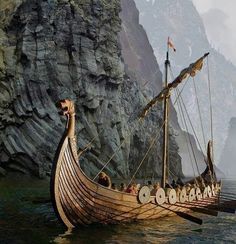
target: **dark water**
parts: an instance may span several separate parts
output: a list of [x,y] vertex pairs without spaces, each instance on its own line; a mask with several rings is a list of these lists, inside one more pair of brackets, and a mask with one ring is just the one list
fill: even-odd
[[[161,220],[137,222],[136,223],[112,226],[95,226],[83,228],[79,228],[71,232],[66,230],[57,220],[52,209],[51,205],[47,200],[49,196],[49,182],[29,179],[15,178],[10,180],[5,179],[0,180],[0,243],[61,243],[65,244],[70,243],[162,243],[236,243],[236,215],[220,213],[218,217],[213,217],[205,215],[194,215],[203,219],[204,225],[200,226],[177,217],[166,218]],[[223,191],[232,192],[236,195],[236,181],[228,180],[223,180]]]

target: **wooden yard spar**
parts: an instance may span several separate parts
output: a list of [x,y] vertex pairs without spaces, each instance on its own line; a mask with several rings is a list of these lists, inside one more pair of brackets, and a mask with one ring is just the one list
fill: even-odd
[[[87,225],[95,223],[99,223],[103,224],[129,222],[135,220],[157,219],[158,218],[172,215],[176,215],[194,222],[200,224],[202,223],[201,219],[188,214],[189,211],[205,213],[205,214],[216,215],[218,211],[225,211],[230,208],[233,212],[236,208],[225,207],[226,203],[220,206],[218,195],[221,188],[215,179],[210,182],[206,179],[206,174],[214,175],[214,170],[211,160],[208,160],[208,164],[206,169],[200,176],[192,181],[198,184],[194,184],[188,192],[184,186],[181,190],[169,189],[165,189],[166,175],[168,123],[168,107],[170,92],[174,88],[188,75],[192,76],[201,68],[203,60],[208,54],[206,54],[186,69],[185,68],[173,82],[167,84],[167,70],[166,72],[166,81],[164,89],[153,99],[148,103],[140,114],[140,118],[144,118],[152,106],[158,102],[164,100],[164,107],[165,133],[163,141],[165,145],[163,153],[162,188],[158,189],[155,196],[150,196],[150,190],[145,186],[142,187],[137,195],[135,195],[110,189],[101,185],[87,177],[80,167],[79,160],[80,155],[77,154],[77,144],[75,132],[75,110],[73,102],[68,100],[62,100],[59,104],[63,114],[67,116],[68,122],[63,136],[57,150],[52,171],[51,182],[51,197],[55,211],[61,221],[69,228],[81,225]],[[167,54],[166,71],[169,64]]]

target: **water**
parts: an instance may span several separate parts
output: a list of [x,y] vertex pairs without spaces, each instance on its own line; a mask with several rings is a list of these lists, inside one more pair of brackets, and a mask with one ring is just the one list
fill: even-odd
[[[23,179],[15,176],[14,179],[0,179],[0,243],[33,243],[61,243],[65,244],[70,243],[77,243],[81,244],[92,243],[142,243],[236,243],[236,215],[221,213],[217,217],[213,217],[205,215],[193,214],[203,219],[203,225],[201,226],[192,223],[178,217],[174,217],[150,221],[135,222],[131,224],[100,226],[80,227],[72,232],[65,229],[63,225],[59,223],[53,211],[51,204],[47,201],[49,197],[49,182],[32,179]],[[236,181],[223,180],[223,191],[232,192],[236,195]]]

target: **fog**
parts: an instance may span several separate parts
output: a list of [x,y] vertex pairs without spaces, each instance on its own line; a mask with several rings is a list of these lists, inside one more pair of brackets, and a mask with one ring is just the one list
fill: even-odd
[[236,40],[236,17],[235,13],[236,5],[236,0],[193,0],[193,4],[194,3],[198,11],[202,16],[206,30],[208,38],[213,47],[223,54],[224,54],[227,59],[231,61],[236,65],[236,50],[235,46]]
[[[195,6],[202,17],[208,38],[212,46],[220,52],[229,60],[236,66],[236,49],[235,45],[236,41],[236,16],[235,12],[236,8],[236,0],[192,0]],[[218,166],[221,168],[228,177],[232,177],[236,175],[236,165],[234,161],[236,155],[235,153],[236,123],[235,119],[232,119],[229,128],[227,141],[225,143],[220,161]]]

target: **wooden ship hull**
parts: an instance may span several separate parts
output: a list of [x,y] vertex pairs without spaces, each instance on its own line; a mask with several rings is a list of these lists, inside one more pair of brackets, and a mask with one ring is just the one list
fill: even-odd
[[140,114],[139,118],[143,119],[151,108],[159,101],[164,101],[163,138],[163,148],[162,177],[161,188],[158,188],[155,196],[151,196],[149,188],[144,185],[136,195],[114,190],[105,187],[90,179],[85,175],[80,166],[79,161],[80,155],[77,154],[77,147],[75,133],[75,111],[74,104],[68,100],[62,100],[59,105],[63,113],[68,119],[66,129],[58,148],[56,155],[52,172],[51,183],[51,196],[54,208],[58,216],[66,226],[70,228],[79,225],[87,225],[95,223],[101,223],[103,224],[128,222],[136,220],[150,220],[172,215],[176,215],[194,222],[201,224],[202,220],[186,212],[190,211],[197,212],[216,216],[219,211],[235,213],[235,202],[228,204],[224,201],[220,203],[220,186],[216,178],[212,161],[212,151],[211,140],[208,144],[206,165],[206,169],[201,175],[186,183],[186,187],[174,189],[168,188],[166,184],[168,180],[167,174],[168,124],[169,110],[168,106],[170,97],[171,90],[175,88],[188,76],[193,76],[202,68],[203,60],[207,57],[209,53],[204,54],[201,58],[187,68],[181,71],[179,76],[174,79],[171,83],[167,83],[167,72],[169,64],[168,55],[167,51],[167,58],[165,63],[166,73],[166,77],[165,86],[162,91],[147,104]]
[[[211,197],[205,196],[204,199],[197,201],[195,196],[189,201],[190,196],[186,196],[186,202],[182,203],[178,202],[171,204],[167,196],[165,201],[162,205],[157,204],[156,197],[151,195],[149,199],[145,199],[145,203],[140,203],[140,196],[113,190],[103,186],[88,178],[81,169],[79,162],[75,137],[69,137],[66,131],[58,148],[51,179],[51,195],[54,208],[58,216],[67,227],[70,228],[80,225],[87,225],[95,223],[100,223],[104,224],[113,223],[113,224],[133,221],[136,220],[146,220],[155,219],[167,216],[176,215],[180,215],[191,210],[199,212],[209,205],[214,205],[217,200],[216,196],[211,195]],[[214,210],[206,210],[211,214],[215,215]],[[195,218],[192,216],[187,216],[187,218]],[[197,218],[195,222],[199,222]]]

